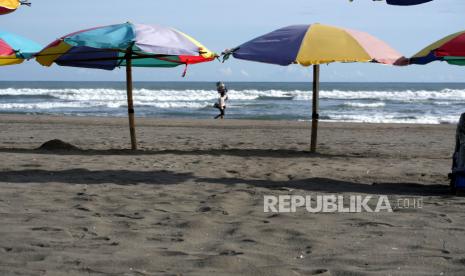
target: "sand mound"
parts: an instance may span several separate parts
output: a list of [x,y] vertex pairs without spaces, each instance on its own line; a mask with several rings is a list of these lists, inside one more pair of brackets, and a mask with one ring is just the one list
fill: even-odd
[[54,139],[46,142],[43,144],[38,148],[39,150],[56,151],[64,151],[79,150],[79,148],[69,143],[67,143],[58,139]]

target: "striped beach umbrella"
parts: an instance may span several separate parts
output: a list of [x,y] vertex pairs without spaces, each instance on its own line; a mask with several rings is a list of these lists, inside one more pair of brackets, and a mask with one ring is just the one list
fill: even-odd
[[32,58],[35,53],[39,52],[42,46],[33,41],[17,35],[8,32],[0,31],[0,66],[17,64],[21,63],[26,59]]
[[166,68],[179,66],[193,64],[212,61],[217,56],[193,38],[175,29],[158,26],[128,23],[93,28],[72,33],[56,40],[39,52],[36,59],[39,63],[45,66],[50,66],[55,63],[61,66],[66,66],[112,70],[122,66],[126,66],[128,109],[132,150],[137,148],[135,130],[132,88],[132,67],[159,67]]
[[17,9],[22,5],[26,5],[30,6],[31,5],[30,3],[26,1],[14,0],[0,0],[0,15],[1,15],[7,14],[13,12]]
[[235,58],[285,66],[292,64],[299,64],[305,66],[313,65],[313,103],[311,149],[312,153],[316,151],[318,122],[319,118],[318,109],[320,64],[325,64],[335,62],[372,62],[393,65],[403,65],[405,59],[395,50],[382,41],[366,33],[358,31],[319,24],[311,25],[295,25],[282,28],[251,40],[231,50],[225,50],[225,60],[232,54]]
[[410,59],[410,64],[427,64],[434,61],[445,61],[449,63],[449,64],[465,66],[465,31],[461,31],[445,37],[433,43],[422,50],[415,55]]

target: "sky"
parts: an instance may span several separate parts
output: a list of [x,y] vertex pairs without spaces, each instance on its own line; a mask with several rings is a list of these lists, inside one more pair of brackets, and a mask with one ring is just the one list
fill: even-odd
[[[253,38],[288,25],[318,23],[354,29],[367,32],[385,41],[408,58],[431,43],[445,36],[465,29],[465,0],[436,0],[426,4],[409,7],[390,6],[383,2],[367,0],[267,0],[239,0],[231,1],[209,0],[140,0],[134,1],[120,0],[30,0],[33,7],[22,7],[14,13],[0,17],[0,29],[27,37],[44,45],[65,34],[90,27],[128,22],[159,25],[174,27],[194,37],[211,50],[219,53],[225,49],[237,46]],[[190,66],[186,78],[181,78],[184,67],[166,69],[154,68],[138,68],[134,70],[134,81],[218,81],[310,81],[312,74],[311,68],[294,65],[284,67],[238,60],[232,58],[223,64],[217,61],[205,64]],[[449,65],[443,62],[436,62],[425,66],[394,67],[385,65],[356,63],[346,64],[335,63],[321,66],[321,81],[328,82],[465,82],[465,68]],[[49,68],[43,67],[33,60],[20,65],[0,67],[0,81],[124,81],[125,71],[121,69],[110,71],[54,66]]]

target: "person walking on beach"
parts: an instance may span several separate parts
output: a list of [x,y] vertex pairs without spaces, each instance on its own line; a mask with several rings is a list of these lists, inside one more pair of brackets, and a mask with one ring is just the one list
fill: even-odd
[[219,109],[220,113],[220,114],[215,117],[215,119],[220,119],[218,118],[224,119],[226,106],[226,102],[228,99],[227,93],[227,89],[224,83],[222,82],[217,82],[217,90],[219,94],[219,98],[218,101],[214,106]]

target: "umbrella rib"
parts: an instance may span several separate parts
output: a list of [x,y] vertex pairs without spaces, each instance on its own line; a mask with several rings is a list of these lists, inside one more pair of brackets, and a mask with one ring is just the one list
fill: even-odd
[[118,52],[118,50],[96,50],[92,51],[84,51],[77,53],[60,52],[52,53],[43,54],[39,53],[35,55],[35,57],[52,56],[58,55],[59,56],[67,54],[68,55],[78,55],[82,54],[99,53],[103,53],[107,52],[112,51]]
[[[168,57],[175,57],[175,55],[155,54],[145,54],[137,53],[133,52],[131,59],[140,59],[151,58],[176,63],[183,64],[186,62],[183,62],[171,59]],[[110,51],[119,52],[125,53],[125,51],[119,50],[102,50],[98,51],[87,51],[76,53],[54,53],[40,54],[36,54],[35,57],[63,55],[67,54],[68,55],[74,55],[76,56],[85,54],[100,53],[105,53]],[[101,61],[120,60],[124,60],[126,57],[110,57],[108,58],[96,58],[81,59],[79,58],[66,60],[69,61]]]
[[[97,58],[79,59],[80,58],[74,59],[69,59],[65,60],[68,62],[79,61],[110,61],[117,60],[117,61],[126,59],[125,58],[124,56],[122,57],[115,57],[101,58]],[[141,59],[150,58],[164,60],[172,62],[174,62],[182,64],[182,62],[179,62],[166,59],[159,58],[155,56],[133,57],[130,58],[133,59]]]
[[[172,55],[162,55],[164,54],[156,55],[158,54],[151,55],[135,53],[134,54],[131,58],[132,59],[141,59],[150,58],[162,60],[171,62],[175,63],[184,64],[184,62],[182,62],[175,60],[169,59],[169,57],[176,57]],[[123,60],[125,59],[124,55],[123,57],[118,57],[98,58],[94,58],[82,59],[78,58],[66,60],[69,61],[98,61],[119,60]],[[71,55],[75,55],[77,56],[83,54],[93,53],[104,52],[108,52],[106,51],[94,51],[90,52],[70,53],[58,53],[42,54],[38,54],[34,56],[37,57],[46,56],[65,55],[63,54]]]
[[[136,59],[151,58],[153,58],[161,60],[175,63],[184,64],[184,62],[182,62],[174,60],[169,59],[169,57],[175,57],[175,55],[150,55],[138,53],[134,53],[133,51],[133,54],[137,56]],[[133,58],[134,60],[134,57]]]

